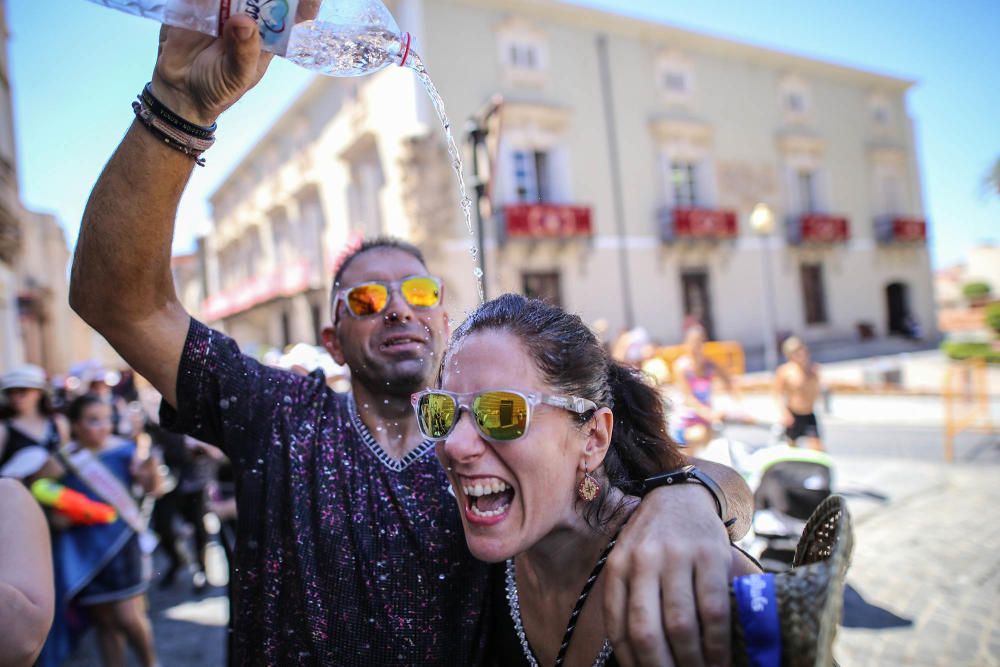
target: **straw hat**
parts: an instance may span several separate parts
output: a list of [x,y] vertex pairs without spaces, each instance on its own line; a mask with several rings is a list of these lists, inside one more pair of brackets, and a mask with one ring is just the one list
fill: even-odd
[[[845,579],[853,544],[851,521],[844,498],[833,494],[822,502],[809,519],[797,547],[791,570],[776,574],[774,579],[781,635],[782,667],[829,667],[836,664],[833,659],[832,648],[836,630],[841,617]],[[732,627],[733,665],[739,667],[750,666],[743,627],[737,620],[738,614],[734,613]],[[731,588],[731,603],[736,604],[734,594]]]
[[0,376],[0,391],[17,388],[44,389],[47,387],[45,370],[37,366],[29,364],[24,364],[13,368]]

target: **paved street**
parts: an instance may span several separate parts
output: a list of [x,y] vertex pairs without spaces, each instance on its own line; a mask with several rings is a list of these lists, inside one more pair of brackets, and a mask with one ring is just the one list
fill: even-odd
[[[884,507],[873,511],[871,502],[856,498],[856,547],[849,575],[843,624],[839,634],[836,654],[843,667],[884,665],[947,666],[969,665],[984,666],[1000,664],[1000,524],[991,519],[1000,503],[1000,469],[995,462],[988,465],[960,464],[950,467],[923,462],[869,461],[897,471],[877,473],[860,467],[853,479],[841,469],[843,481],[858,490],[859,479],[908,475],[911,479],[897,482]],[[870,488],[883,494],[887,489]]]
[[[835,417],[825,420],[826,443],[836,462],[836,486],[848,499],[855,527],[855,550],[847,581],[843,625],[839,632],[835,654],[842,667],[858,667],[896,665],[1000,666],[1000,524],[991,519],[1000,503],[1000,438],[980,433],[961,434],[956,445],[956,465],[943,464],[942,428],[928,424],[912,426],[881,424],[892,417],[891,411],[879,409],[877,399],[866,424],[845,423]],[[754,430],[730,429],[730,435],[753,441]],[[913,410],[919,425],[921,402],[915,402]]]
[[[149,591],[150,614],[153,624],[156,647],[163,667],[218,667],[225,664],[226,623],[228,616],[228,604],[224,588],[209,588],[202,596],[195,595],[189,585],[182,584],[178,576],[178,582],[173,589],[162,591],[154,584]],[[98,667],[100,663],[97,644],[92,630],[85,637],[73,658],[66,663],[66,667]],[[211,578],[218,583],[221,572],[219,567],[212,567],[211,560],[209,566]],[[130,654],[129,667],[138,667],[139,662]],[[222,565],[216,557],[213,561],[218,565]],[[158,564],[162,566],[164,562],[158,559]]]
[[[825,422],[826,441],[837,462],[837,487],[847,496],[855,522],[856,545],[846,593],[844,625],[838,636],[836,656],[843,667],[895,665],[1000,666],[1000,523],[993,519],[1000,500],[1000,442],[983,434],[965,434],[958,440],[958,464],[942,464],[941,429],[932,425],[846,424],[833,417]],[[181,586],[167,593],[153,589],[149,596],[158,647],[164,666],[209,667],[223,664],[226,604],[222,589],[215,589],[199,599]],[[90,635],[70,665],[76,667],[98,666],[96,645]],[[761,431],[733,429],[731,435],[751,440],[763,437]]]

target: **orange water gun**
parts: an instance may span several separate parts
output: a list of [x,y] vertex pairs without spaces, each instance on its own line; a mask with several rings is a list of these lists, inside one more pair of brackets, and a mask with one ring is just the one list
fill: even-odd
[[91,499],[48,478],[41,478],[31,484],[30,489],[32,494],[38,502],[71,520],[75,525],[91,525],[113,523],[117,518],[117,511],[109,505]]

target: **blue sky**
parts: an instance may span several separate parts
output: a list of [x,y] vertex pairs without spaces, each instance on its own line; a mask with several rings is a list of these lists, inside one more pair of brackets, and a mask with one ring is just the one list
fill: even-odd
[[[969,247],[984,241],[1000,242],[1000,198],[985,195],[980,182],[992,162],[1000,157],[1000,38],[1000,3],[995,0],[958,0],[946,3],[927,0],[772,1],[674,0],[576,0],[581,4],[627,13],[764,46],[917,80],[909,96],[909,110],[915,120],[926,214],[931,223],[933,258],[938,267],[959,261]],[[156,49],[158,25],[78,0],[60,0],[57,13],[51,3],[34,0],[7,0],[9,42],[22,199],[28,207],[57,214],[72,244],[88,194],[106,160],[132,118],[130,102],[150,76]],[[222,119],[217,145],[207,154],[209,167],[197,171],[181,205],[174,250],[184,251],[208,220],[204,200],[309,80],[310,74],[279,60],[259,87]]]

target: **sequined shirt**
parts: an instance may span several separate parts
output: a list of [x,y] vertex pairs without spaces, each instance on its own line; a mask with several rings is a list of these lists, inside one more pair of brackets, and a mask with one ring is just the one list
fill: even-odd
[[163,402],[160,422],[168,428],[220,446],[232,459],[237,481],[238,523],[234,582],[234,661],[238,665],[473,665],[483,661],[489,576],[487,566],[474,560],[467,550],[455,501],[447,495],[447,480],[427,442],[399,461],[391,458],[382,450],[353,410],[350,397],[332,392],[319,377],[298,375],[264,366],[240,352],[234,341],[192,319],[179,368],[176,411]]

